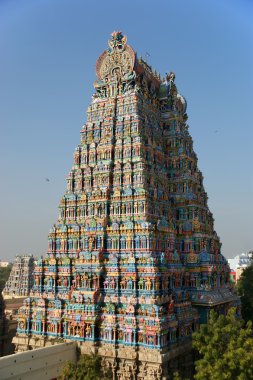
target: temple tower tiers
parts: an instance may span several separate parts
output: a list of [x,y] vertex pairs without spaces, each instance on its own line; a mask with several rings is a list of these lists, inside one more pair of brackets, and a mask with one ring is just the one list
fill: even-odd
[[24,297],[29,296],[31,290],[33,286],[34,280],[33,274],[34,268],[34,257],[31,255],[19,255],[16,256],[8,279],[5,285],[3,292],[4,298],[20,297]]
[[97,80],[94,85],[96,91],[87,112],[87,123],[81,128],[81,141],[74,153],[74,162],[67,179],[67,190],[60,202],[58,220],[49,233],[48,253],[45,258],[39,261],[34,271],[35,283],[31,295],[20,310],[18,333],[16,340],[18,350],[35,347],[56,338],[75,340],[79,342],[82,352],[94,351],[105,357],[105,362],[112,367],[114,379],[168,379],[179,361],[182,368],[187,366],[190,350],[190,338],[198,323],[204,321],[210,307],[217,307],[223,311],[238,301],[228,286],[229,268],[227,262],[220,252],[221,243],[213,227],[213,217],[207,206],[207,196],[203,186],[203,177],[197,166],[197,159],[188,130],[185,99],[178,93],[173,72],[162,80],[149,65],[136,55],[121,32],[114,32],[109,42],[109,48],[99,58],[96,64]]

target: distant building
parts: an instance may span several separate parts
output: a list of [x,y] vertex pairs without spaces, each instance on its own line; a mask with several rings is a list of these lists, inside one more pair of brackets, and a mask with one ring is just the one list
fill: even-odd
[[0,259],[0,267],[8,267],[9,264],[10,266],[10,262],[6,261],[1,261]]
[[230,272],[230,280],[234,283],[236,283],[236,271],[232,270]]
[[16,320],[18,317],[18,309],[22,306],[23,302],[26,297],[19,297],[17,298],[9,297],[5,299],[5,314],[7,319],[10,320]]
[[239,279],[244,269],[249,266],[252,262],[253,258],[253,251],[249,251],[248,253],[240,253],[242,254],[236,256],[232,259],[228,259],[228,263],[229,263],[231,269],[230,274],[231,277],[233,277],[235,282],[237,282]]
[[3,291],[4,298],[13,297],[23,297],[28,296],[33,285],[34,258],[32,255],[18,255],[15,259],[9,278],[6,283],[5,287]]
[[[17,321],[11,318],[9,320],[6,316],[6,304],[2,296],[1,291],[0,293],[0,357],[12,354],[14,353],[15,346],[12,342],[12,340],[16,333],[17,325]],[[0,366],[0,370],[1,372],[2,367],[1,363]],[[0,377],[2,380],[1,374],[0,372]]]
[[0,356],[3,356],[4,350],[4,344],[6,336],[5,331],[6,321],[4,309],[4,301],[2,297],[1,292],[0,293]]

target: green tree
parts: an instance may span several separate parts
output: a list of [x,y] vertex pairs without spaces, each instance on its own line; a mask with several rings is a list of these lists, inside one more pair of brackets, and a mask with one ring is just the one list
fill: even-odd
[[0,267],[0,291],[2,291],[5,286],[5,284],[9,277],[11,271],[12,265],[13,264],[10,264],[6,267]]
[[201,325],[199,331],[193,334],[193,347],[197,350],[199,357],[195,362],[195,374],[194,379],[199,380],[249,380],[253,379],[253,335],[251,321],[243,328],[243,321],[235,315],[235,308],[231,308],[227,316],[219,315],[212,310],[209,319],[208,324]]
[[112,378],[112,377],[109,371],[105,373],[102,368],[101,362],[102,358],[93,354],[91,355],[81,355],[79,360],[75,363],[71,362],[67,362],[65,366],[63,367],[62,372],[60,378],[62,380],[95,380],[99,379],[108,380]]
[[237,285],[238,294],[239,294],[241,298],[242,316],[245,321],[246,322],[251,320],[253,324],[253,265],[252,263],[249,267],[245,268],[241,275]]

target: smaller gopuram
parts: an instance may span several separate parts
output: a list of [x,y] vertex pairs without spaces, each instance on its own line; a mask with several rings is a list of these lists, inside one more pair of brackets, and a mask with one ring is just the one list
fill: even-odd
[[33,285],[34,279],[33,280],[34,262],[34,257],[31,255],[18,255],[15,259],[9,278],[6,283],[3,292],[4,298],[15,297],[25,297],[29,295]]

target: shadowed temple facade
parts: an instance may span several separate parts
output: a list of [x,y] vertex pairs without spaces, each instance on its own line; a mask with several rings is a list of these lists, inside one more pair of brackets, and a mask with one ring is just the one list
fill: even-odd
[[6,328],[6,322],[5,309],[4,298],[3,300],[1,289],[0,290],[0,357],[4,355],[4,348],[6,340],[7,335]]
[[15,339],[16,347],[20,351],[52,344],[62,339],[78,341],[82,353],[95,352],[104,357],[104,363],[112,368],[113,379],[169,379],[179,364],[182,371],[189,374],[191,359],[191,335],[200,323],[205,322],[210,308],[215,308],[224,314],[230,306],[238,305],[238,300],[230,287],[228,262],[220,253],[221,243],[214,229],[214,220],[207,204],[207,195],[203,186],[203,177],[197,165],[197,157],[193,149],[193,142],[188,130],[185,98],[179,94],[175,82],[175,76],[172,72],[163,79],[145,62],[137,56],[121,32],[113,32],[109,43],[109,47],[99,58],[96,64],[97,80],[94,84],[95,92],[87,112],[87,121],[81,130],[81,141],[74,153],[74,162],[67,179],[67,189],[59,204],[59,217],[49,234],[48,251],[45,257],[37,263],[34,272],[34,285],[30,296],[19,311],[18,333]]

